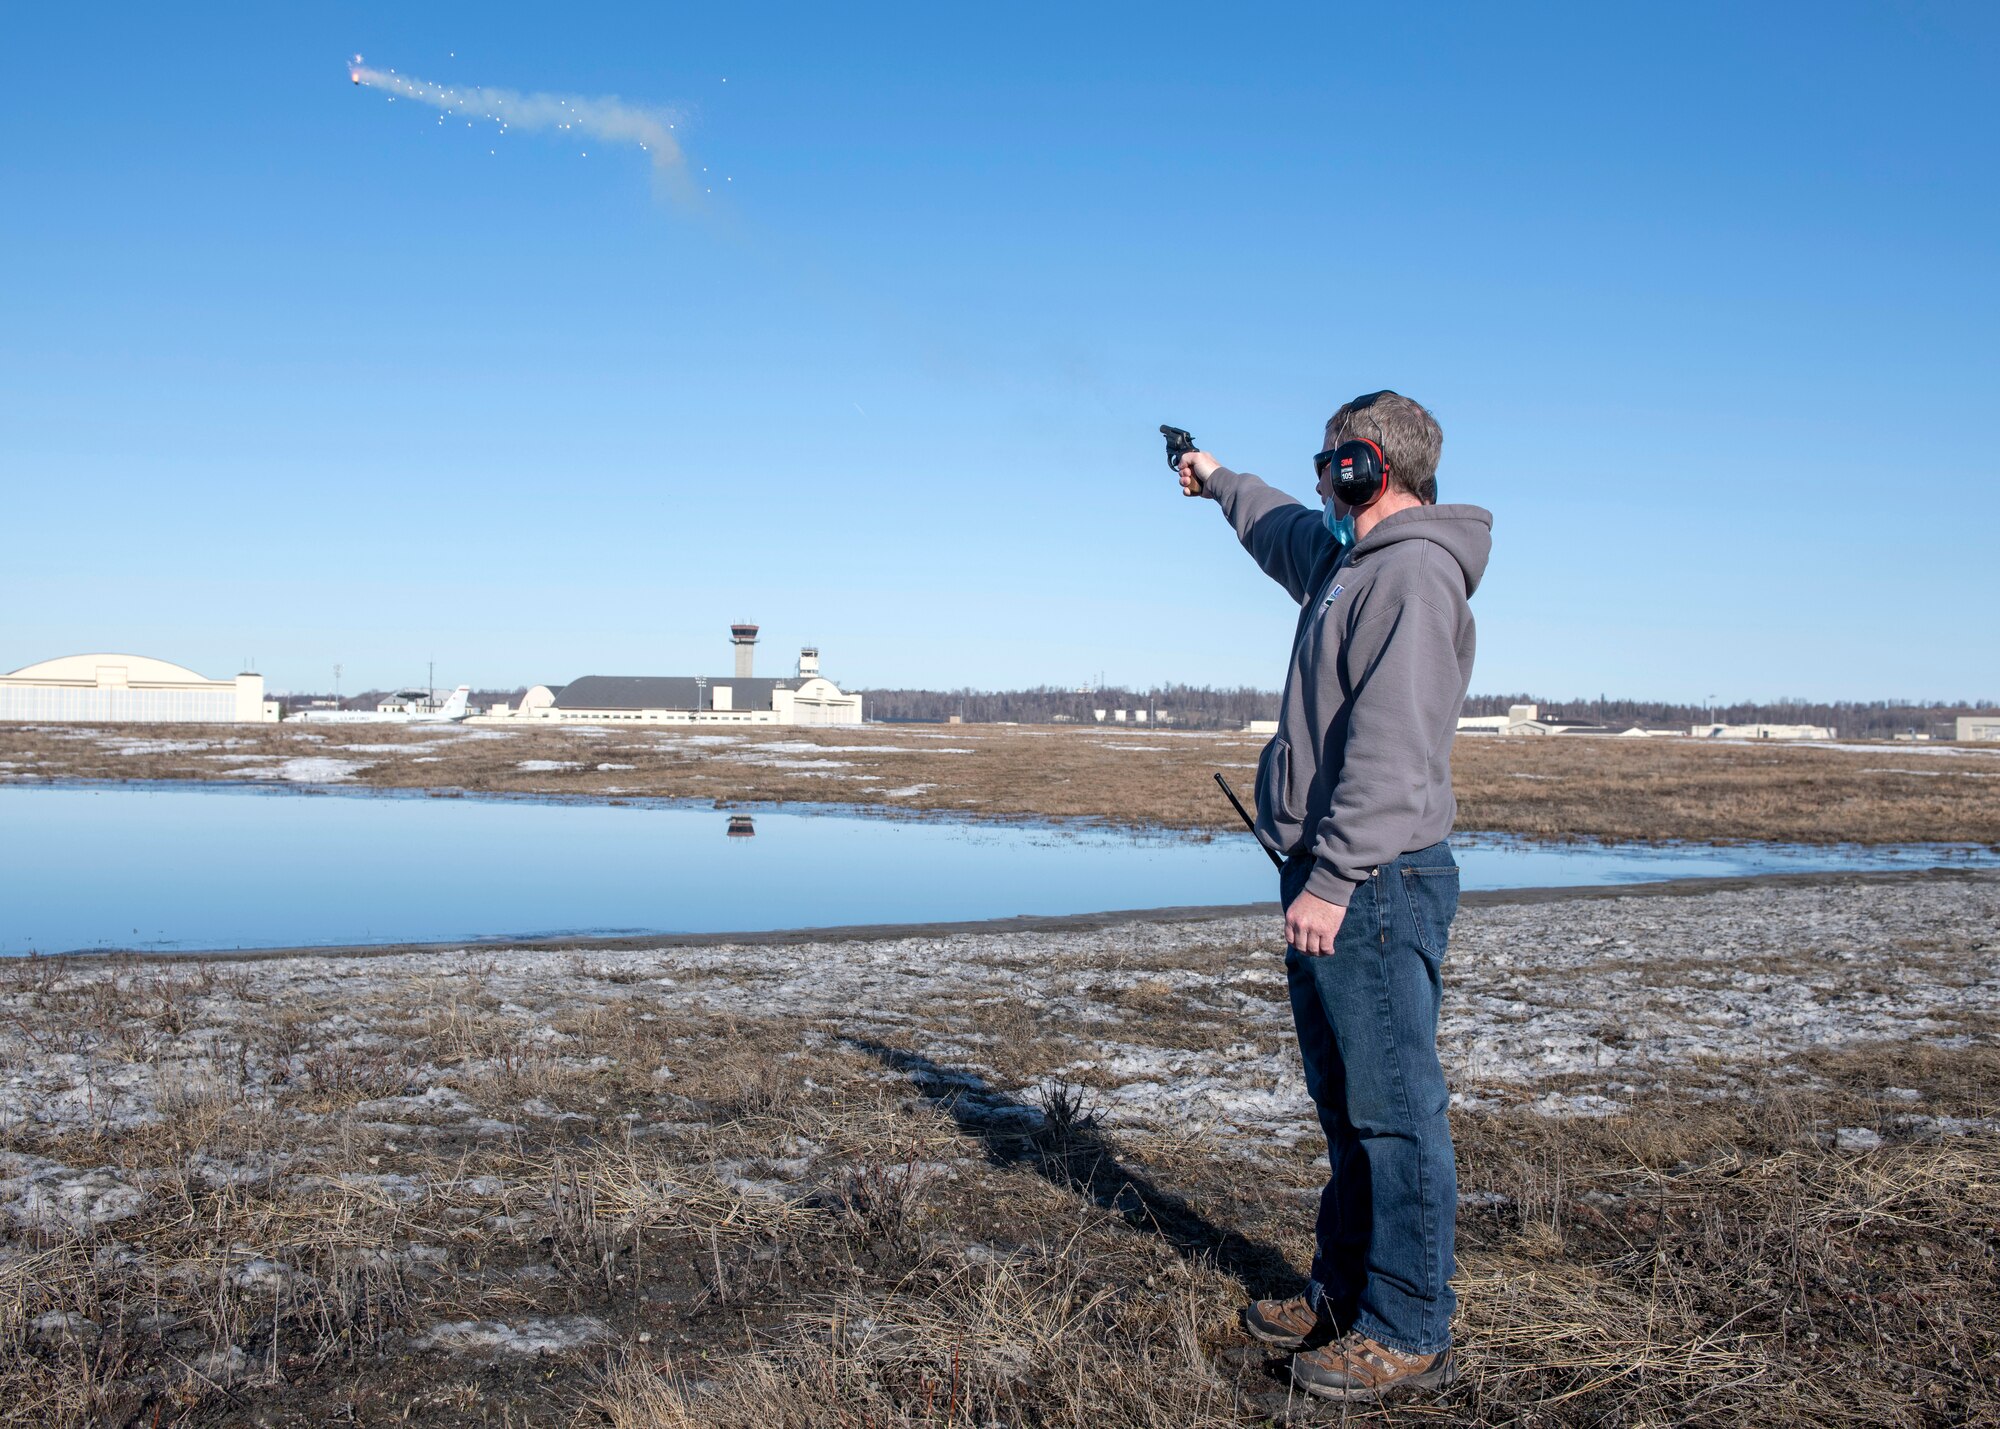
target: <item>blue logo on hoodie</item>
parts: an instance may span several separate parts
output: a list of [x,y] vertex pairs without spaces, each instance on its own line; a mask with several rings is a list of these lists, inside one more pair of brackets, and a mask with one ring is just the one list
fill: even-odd
[[1335,584],[1324,599],[1322,607],[1323,609],[1331,605],[1336,598],[1344,592],[1344,586],[1340,584]]

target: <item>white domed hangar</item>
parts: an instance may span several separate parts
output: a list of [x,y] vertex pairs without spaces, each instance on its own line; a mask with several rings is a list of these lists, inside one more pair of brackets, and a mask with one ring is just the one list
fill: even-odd
[[150,657],[123,654],[99,653],[67,656],[29,665],[0,677],[0,721],[124,723],[276,723],[280,715],[277,703],[265,701],[263,676],[255,673],[241,673],[230,680],[210,679],[186,667]]

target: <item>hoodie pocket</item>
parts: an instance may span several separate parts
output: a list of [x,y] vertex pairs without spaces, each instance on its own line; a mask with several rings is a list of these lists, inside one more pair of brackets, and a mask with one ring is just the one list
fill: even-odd
[[1274,823],[1289,827],[1299,824],[1303,816],[1303,805],[1292,789],[1292,753],[1288,742],[1275,736],[1267,746],[1260,761],[1258,800],[1260,817],[1268,811]]

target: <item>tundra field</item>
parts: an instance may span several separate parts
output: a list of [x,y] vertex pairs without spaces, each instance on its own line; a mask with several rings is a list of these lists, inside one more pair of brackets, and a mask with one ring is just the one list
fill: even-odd
[[[667,797],[732,802],[838,803],[996,818],[1085,818],[1178,828],[1234,828],[1234,817],[1209,777],[1220,769],[1247,795],[1261,739],[1236,733],[1178,733],[1140,727],[874,726],[827,730],[730,728],[700,733],[660,726],[287,726],[0,726],[0,782],[46,779],[221,779],[603,798]],[[1453,750],[1460,829],[1547,837],[1712,841],[1763,839],[1812,843],[2000,842],[2000,751],[1950,745],[1768,745],[1663,739],[1465,737]]]
[[1233,1321],[1244,1295],[1296,1290],[1321,1164],[1292,1044],[1275,916],[1100,919],[1026,929],[803,941],[236,959],[25,959],[0,964],[0,1421],[23,1425],[600,1425],[620,1429],[834,1429],[1014,1425],[1145,1428],[1365,1421],[1435,1425],[1970,1425],[2000,1422],[2000,873],[1966,872],[1752,881],[1744,886],[1473,899],[1454,936],[1442,1045],[1458,1093],[1463,1379],[1438,1402],[1347,1414],[1298,1399]]
[[[0,960],[0,1424],[602,1426],[619,1429],[969,1429],[1021,1425],[1137,1429],[1358,1421],[1469,1426],[1977,1425],[2000,1418],[2000,872],[1964,870],[1469,896],[1454,933],[1442,1034],[1459,1149],[1463,1379],[1439,1401],[1347,1413],[1299,1398],[1233,1321],[1244,1296],[1297,1290],[1323,1161],[1290,1032],[1277,918],[1234,910],[859,933],[207,960],[127,957]],[[1208,773],[1247,779],[1261,741],[1247,735],[963,726],[761,731],[357,726],[337,728],[0,727],[0,780],[193,778],[587,797],[803,802],[1202,828],[1233,826]],[[1461,738],[1454,758],[1463,827],[1554,837],[2000,842],[2000,753],[1900,746],[1780,747],[1649,741]]]

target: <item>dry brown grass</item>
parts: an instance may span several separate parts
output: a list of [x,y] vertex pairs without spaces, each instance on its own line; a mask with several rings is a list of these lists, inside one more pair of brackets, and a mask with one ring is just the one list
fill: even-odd
[[[1240,1298],[1296,1286],[1317,1173],[1309,1141],[1298,1148],[1108,1130],[1055,1070],[1074,1049],[1006,1002],[954,1008],[954,1035],[993,1047],[1001,1079],[979,1087],[960,1070],[816,1019],[670,1012],[637,983],[554,1004],[547,1037],[528,1038],[473,965],[435,962],[356,995],[334,983],[271,1008],[248,968],[16,964],[0,970],[14,1031],[35,1049],[194,1062],[154,1123],[5,1128],[0,1147],[105,1169],[148,1193],[138,1216],[94,1226],[45,1221],[0,1227],[0,1421],[25,1425],[609,1424],[624,1429],[1074,1425],[1119,1429],[1325,1421],[1233,1327]],[[2000,1105],[2000,1028],[1967,1022],[1953,1042],[1864,1047],[1814,1057],[1809,1085],[1777,1068],[1737,1068],[1733,1096],[1644,1098],[1615,1118],[1556,1121],[1519,1111],[1459,1115],[1464,1381],[1439,1403],[1347,1417],[1457,1425],[1972,1424],[2000,1419],[2000,1134],[1941,1135],[1925,1117],[1990,1117]],[[483,1360],[425,1345],[434,1325],[563,1325],[583,1315],[602,1328],[597,1343]],[[1167,963],[1122,982],[1112,961],[1098,1005],[1170,1039],[1194,1033]],[[419,1084],[446,1088],[506,1130],[370,1107]],[[1836,1127],[1878,1130],[1879,1150],[1840,1150]]]
[[[181,779],[214,777],[228,765],[210,757],[227,738],[234,754],[341,757],[355,745],[406,747],[348,753],[364,786],[616,799],[654,797],[738,803],[846,803],[1002,818],[1084,818],[1186,829],[1231,829],[1235,818],[1209,780],[1219,767],[1247,792],[1261,741],[1250,736],[992,726],[737,730],[735,746],[698,746],[644,727],[609,727],[601,738],[544,728],[479,739],[399,726],[115,727],[114,738],[216,741],[217,749],[123,752],[75,731],[0,724],[0,756],[33,777]],[[1466,737],[1456,743],[1454,774],[1462,829],[1542,836],[1641,839],[2000,843],[2000,754],[1923,755],[1888,743],[1868,752],[1665,740]],[[522,771],[533,760],[576,767]]]

